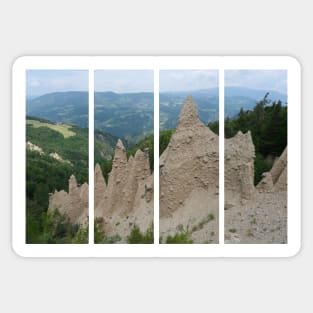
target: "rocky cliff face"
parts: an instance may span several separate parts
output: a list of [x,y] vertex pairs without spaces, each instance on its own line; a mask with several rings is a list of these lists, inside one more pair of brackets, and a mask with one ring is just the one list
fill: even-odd
[[76,179],[74,175],[72,175],[69,180],[69,193],[63,190],[55,192],[49,195],[49,205],[48,212],[56,209],[63,214],[67,214],[70,219],[71,223],[83,225],[86,222],[88,214],[88,184],[86,183],[80,186],[78,186]]
[[163,153],[160,158],[160,217],[169,216],[182,205],[189,196],[192,190],[197,189],[203,189],[214,194],[218,192],[218,136],[215,134],[199,120],[197,110],[193,102],[191,97],[188,97],[180,114],[177,128],[167,148]]
[[247,200],[252,198],[255,193],[254,180],[254,164],[255,150],[250,131],[244,134],[240,130],[233,138],[225,139],[224,171],[225,173],[224,179],[225,191],[224,190],[225,198],[225,206],[227,207],[232,205],[243,199]]
[[133,158],[133,155],[127,161],[126,151],[121,140],[119,140],[116,146],[115,153],[112,166],[112,170],[109,175],[107,187],[106,185],[99,165],[96,165],[95,174],[95,217],[102,218],[104,222],[104,228],[105,232],[109,237],[117,234],[122,237],[122,241],[125,241],[133,225],[137,225],[144,232],[152,225],[153,219],[153,176],[150,171],[148,150],[143,151],[138,150]]
[[[173,235],[180,230],[194,229],[193,238],[195,242],[209,241],[213,242],[217,242],[218,238],[218,170],[219,166],[218,155],[218,136],[216,135],[199,120],[196,107],[191,97],[187,97],[179,117],[177,128],[171,139],[167,148],[160,157],[160,236],[164,239],[169,235]],[[198,227],[198,223],[206,224],[206,227]]]

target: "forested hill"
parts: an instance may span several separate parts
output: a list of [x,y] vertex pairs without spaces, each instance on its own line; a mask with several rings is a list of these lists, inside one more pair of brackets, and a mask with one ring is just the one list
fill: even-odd
[[26,111],[27,115],[46,119],[55,122],[60,122],[75,125],[81,127],[88,127],[88,92],[70,91],[72,92],[57,92],[53,93],[45,94],[41,96],[33,98],[27,100],[26,105]]

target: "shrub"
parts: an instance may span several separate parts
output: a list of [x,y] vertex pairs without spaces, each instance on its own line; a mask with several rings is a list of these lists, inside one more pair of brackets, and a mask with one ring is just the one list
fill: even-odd
[[38,239],[38,243],[49,243],[53,244],[72,243],[88,243],[88,225],[84,227],[81,227],[77,224],[71,224],[69,217],[65,214],[60,213],[57,209],[49,212],[44,212],[42,215],[42,224],[43,230],[41,235]]
[[78,227],[78,230],[74,237],[72,241],[72,243],[79,244],[87,244],[89,240],[89,226],[87,221],[84,226]]
[[179,232],[177,233],[173,236],[168,236],[166,240],[166,243],[169,244],[192,244],[193,242],[193,241],[190,237],[190,233],[186,231],[182,231],[184,232]]
[[154,237],[153,224],[147,229],[145,233],[143,233],[141,232],[139,227],[135,224],[132,229],[130,234],[127,238],[127,242],[131,244],[153,244],[154,242]]
[[265,172],[267,172],[271,169],[272,165],[272,163],[267,161],[260,153],[256,153],[254,164],[255,169],[254,172],[255,172],[254,179],[254,185],[256,185],[260,182],[262,178],[262,174]]
[[107,236],[105,233],[105,231],[103,225],[103,218],[95,218],[94,223],[94,240],[95,244],[113,244],[119,241],[121,241],[121,237],[117,234],[113,236]]

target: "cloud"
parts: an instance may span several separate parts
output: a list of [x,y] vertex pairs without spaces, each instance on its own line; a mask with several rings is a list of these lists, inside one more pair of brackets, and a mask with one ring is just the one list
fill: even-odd
[[228,87],[234,86],[237,87],[242,87],[256,89],[269,90],[273,90],[278,91],[282,93],[287,94],[287,70],[225,70],[225,86]]

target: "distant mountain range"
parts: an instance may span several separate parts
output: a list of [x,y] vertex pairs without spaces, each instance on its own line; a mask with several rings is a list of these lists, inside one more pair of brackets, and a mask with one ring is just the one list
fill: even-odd
[[154,100],[153,93],[144,92],[140,93],[131,93],[119,94],[111,92],[95,92],[94,98],[95,100],[95,128],[99,130],[111,133],[116,136],[125,140],[130,144],[134,144],[153,132],[153,122]]
[[[119,94],[112,92],[95,92],[95,129],[106,133],[110,133],[115,136],[124,139],[128,144],[132,145],[153,132],[153,92],[148,92]],[[71,124],[81,127],[88,127],[88,92],[57,92],[33,98],[28,96],[26,111],[28,115],[46,119],[56,122]],[[205,90],[174,92],[168,92],[160,93],[160,128],[163,129],[175,128],[180,110],[187,95],[192,95],[195,102],[198,108],[200,118],[205,124],[218,119],[219,112],[218,108],[219,96],[218,87]],[[236,116],[241,108],[248,110],[253,108],[257,101],[261,100],[268,91],[270,93],[269,98],[274,101],[281,100],[285,105],[287,101],[287,96],[276,91],[260,90],[237,87],[225,87],[225,117],[232,117]]]
[[56,92],[43,95],[36,98],[30,99],[27,100],[26,113],[29,116],[33,116],[46,119],[55,122],[60,122],[74,125],[85,128],[88,127],[88,92]]

